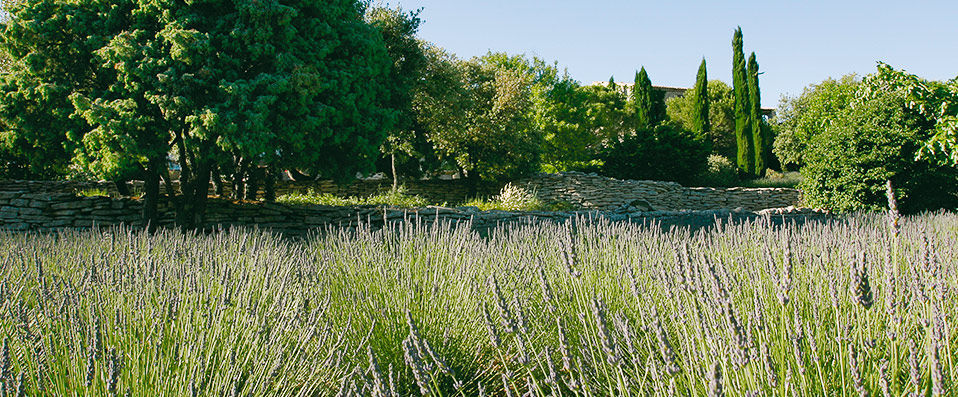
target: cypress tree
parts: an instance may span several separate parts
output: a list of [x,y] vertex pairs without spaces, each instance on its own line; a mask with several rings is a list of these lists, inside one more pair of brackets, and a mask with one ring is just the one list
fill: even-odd
[[614,79],[614,75],[612,76],[610,76],[610,77],[607,88],[610,90],[612,90],[614,92],[618,92],[617,85]]
[[750,116],[751,111],[748,92],[746,70],[746,63],[743,52],[743,40],[741,28],[738,27],[733,36],[733,63],[732,67],[733,75],[734,108],[735,122],[735,131],[737,143],[737,165],[742,173],[750,174],[755,170],[754,163],[755,159]]
[[709,111],[709,102],[707,82],[707,69],[704,57],[698,70],[696,82],[694,87],[695,93],[692,116],[692,127],[693,131],[703,136],[710,130]]
[[635,126],[636,130],[651,129],[655,123],[653,112],[653,95],[651,82],[643,66],[640,71],[636,74],[633,89],[633,98],[635,109]]
[[751,132],[755,156],[753,173],[758,176],[764,175],[767,165],[767,155],[769,145],[764,134],[765,130],[761,110],[760,97],[760,93],[758,81],[758,74],[759,66],[754,52],[752,52],[748,60],[747,69],[747,83],[749,92]]

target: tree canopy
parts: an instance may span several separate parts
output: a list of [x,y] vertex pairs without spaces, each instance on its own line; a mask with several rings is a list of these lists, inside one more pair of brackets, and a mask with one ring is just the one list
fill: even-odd
[[800,166],[805,164],[804,157],[808,147],[809,140],[821,134],[832,124],[836,122],[836,118],[854,99],[861,80],[853,73],[837,79],[827,79],[819,83],[806,87],[801,95],[790,98],[784,98],[777,109],[777,124],[779,132],[774,142],[774,153],[783,165],[789,165]]
[[[710,80],[707,84],[709,130],[705,134],[712,146],[712,152],[733,160],[737,151],[734,128],[734,101],[732,88],[720,80]],[[694,119],[696,110],[694,101],[700,94],[699,90],[694,87],[682,96],[667,99],[667,111],[669,120],[684,129],[695,131]]]
[[389,161],[389,170],[396,188],[398,183],[397,160],[399,163],[398,168],[420,176],[423,171],[419,165],[420,160],[431,155],[429,146],[424,132],[419,124],[413,106],[413,96],[426,82],[423,75],[427,60],[424,51],[424,44],[415,37],[423,20],[419,18],[420,10],[412,11],[378,6],[367,9],[366,20],[380,31],[391,61],[391,65],[388,79],[390,96],[387,105],[397,112],[396,120],[382,146],[382,151]]
[[740,27],[735,30],[732,43],[733,49],[733,65],[732,63],[735,122],[735,133],[737,145],[736,163],[743,174],[751,174],[754,169],[754,162],[755,158],[750,115],[751,111],[750,98],[748,91],[748,77],[743,49],[743,35]]
[[[190,227],[201,220],[212,167],[228,158],[277,167],[296,168],[327,177],[343,177],[371,167],[385,134],[394,123],[396,111],[388,106],[389,58],[380,33],[363,20],[364,6],[355,0],[264,2],[254,0],[171,3],[142,0],[38,0],[17,6],[0,37],[0,47],[19,63],[4,79],[4,96],[0,101],[0,120],[8,129],[5,139],[28,139],[49,130],[70,147],[73,166],[106,179],[128,172],[146,173],[148,181],[166,172],[167,155],[172,153],[180,168],[180,189],[177,210],[179,223]],[[36,109],[32,116],[17,109]],[[148,185],[147,196],[155,195]]]
[[890,84],[879,65],[879,71],[858,82],[852,75],[838,80],[827,80],[806,90],[801,97],[786,102],[782,133],[789,143],[776,148],[786,158],[795,158],[791,151],[800,146],[803,181],[801,185],[807,204],[838,211],[882,208],[885,204],[886,181],[891,180],[905,212],[958,206],[958,169],[933,157],[922,157],[920,153],[938,132],[940,122],[933,113],[924,112],[913,104],[911,89],[904,85]]
[[900,90],[904,92],[906,105],[910,110],[919,114],[934,123],[933,131],[924,142],[917,154],[917,159],[930,159],[944,165],[958,167],[958,77],[944,82],[926,80],[901,70],[897,70],[886,64],[879,62],[876,73],[869,75],[866,79],[866,95],[880,95],[881,90]]
[[687,92],[685,95],[691,97],[693,106],[691,116],[691,130],[703,135],[707,134],[711,128],[709,117],[709,111],[710,105],[709,100],[707,70],[706,62],[704,57],[697,72],[696,82],[691,92]]
[[441,157],[451,161],[471,183],[474,189],[481,180],[513,178],[531,173],[538,168],[542,145],[542,135],[536,130],[532,110],[534,86],[548,79],[544,74],[552,73],[531,66],[522,59],[498,53],[492,53],[463,62],[437,49],[430,54],[429,74],[445,82],[444,86],[425,92],[417,98],[416,105],[420,112],[422,121],[430,130],[429,140],[434,144]]

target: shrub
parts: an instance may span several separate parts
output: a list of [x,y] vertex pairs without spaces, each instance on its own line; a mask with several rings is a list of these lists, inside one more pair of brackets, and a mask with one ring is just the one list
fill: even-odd
[[707,169],[699,176],[698,184],[705,186],[722,187],[734,186],[738,181],[738,174],[737,167],[727,157],[719,155],[713,154],[707,158]]
[[[465,396],[548,395],[662,395],[704,396],[721,386],[729,396],[775,396],[790,388],[818,396],[851,395],[856,383],[878,395],[884,382],[891,395],[909,394],[919,382],[922,396],[953,387],[957,362],[954,286],[958,284],[958,214],[945,213],[903,218],[896,239],[887,218],[879,214],[852,216],[843,221],[772,224],[764,218],[695,231],[583,218],[572,224],[545,223],[497,228],[484,238],[467,224],[405,222],[378,231],[367,225],[292,239],[264,231],[237,229],[213,233],[149,232],[120,227],[50,233],[0,233],[3,314],[0,318],[0,386],[10,395],[201,396],[316,396],[340,394]],[[720,365],[726,372],[703,382],[703,375]],[[850,368],[859,368],[862,382],[849,377]],[[852,349],[855,362],[838,363]],[[915,362],[921,376],[907,376]]]
[[757,188],[795,188],[799,186],[803,178],[799,172],[786,172],[784,173],[768,170],[765,177],[748,180],[740,184],[743,186]]
[[113,196],[107,190],[99,188],[86,188],[84,189],[77,189],[75,192],[76,195],[80,197],[109,197]]
[[604,156],[603,174],[614,178],[627,179],[673,181],[690,185],[706,168],[710,146],[706,140],[689,131],[670,125],[662,125],[650,130],[641,130],[612,145],[606,152]]
[[500,193],[491,200],[475,199],[469,201],[463,204],[465,206],[473,206],[478,208],[483,211],[492,210],[517,211],[529,211],[557,209],[545,204],[536,196],[535,192],[508,182],[501,190]]
[[388,206],[406,208],[413,208],[424,207],[430,205],[429,201],[420,196],[408,194],[404,187],[400,186],[398,189],[363,198],[355,196],[343,197],[336,196],[329,193],[323,193],[319,194],[309,188],[306,193],[292,193],[280,196],[275,200],[279,203],[298,205],[354,206],[359,205],[367,205]]
[[929,131],[928,121],[910,111],[902,93],[892,91],[868,98],[857,98],[852,105],[842,110],[825,130],[809,139],[804,159],[805,165],[801,171],[804,178],[800,185],[807,204],[837,211],[850,211],[864,209],[880,209],[886,205],[885,186],[887,180],[891,180],[901,201],[902,211],[909,212],[939,208],[954,208],[958,203],[958,170],[915,159],[918,150]]

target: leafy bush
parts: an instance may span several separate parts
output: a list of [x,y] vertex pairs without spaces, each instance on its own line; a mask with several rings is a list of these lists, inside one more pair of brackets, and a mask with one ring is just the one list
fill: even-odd
[[492,210],[517,211],[526,211],[551,210],[550,206],[544,203],[536,196],[535,192],[529,190],[511,183],[507,183],[501,190],[500,193],[491,200],[475,199],[469,201],[463,204],[465,206],[473,206],[478,208],[483,211]]
[[757,188],[795,188],[799,186],[802,180],[801,172],[786,172],[782,173],[771,170],[768,170],[765,177],[744,181],[741,186]]
[[317,194],[311,188],[305,193],[292,193],[280,196],[275,200],[279,203],[301,205],[311,205],[346,206],[367,205],[388,206],[406,208],[418,208],[427,206],[431,204],[428,200],[420,196],[408,194],[404,186],[400,188],[364,198],[355,196],[341,197],[326,193]]
[[640,130],[619,142],[615,142],[604,154],[603,174],[612,177],[622,179],[673,181],[685,184],[694,184],[696,178],[706,170],[710,145],[706,140],[689,131],[670,125],[661,125],[649,130]]
[[113,196],[106,190],[99,188],[87,188],[85,189],[77,189],[75,192],[76,195],[80,197],[109,197]]
[[778,133],[773,144],[773,152],[784,167],[789,165],[800,166],[804,164],[804,155],[807,150],[810,140],[821,133],[835,122],[835,118],[853,101],[861,80],[854,74],[849,74],[837,80],[829,78],[817,84],[810,85],[797,97],[783,99],[780,104],[776,116]]
[[834,121],[821,132],[809,138],[803,159],[806,165],[800,170],[804,178],[800,185],[807,205],[839,211],[850,211],[862,209],[880,209],[886,206],[885,187],[886,180],[892,181],[900,200],[902,210],[908,212],[940,208],[955,208],[958,202],[958,170],[923,160],[916,160],[916,154],[929,134],[932,122],[908,109],[903,92],[883,90],[879,87],[869,87],[863,83],[863,89],[872,89],[870,96],[860,95],[834,117]]
[[[734,158],[737,150],[734,129],[734,101],[732,88],[720,80],[710,80],[707,87],[709,102],[709,118],[710,128],[706,134],[712,146],[712,153],[724,156],[728,158]],[[687,130],[693,130],[694,99],[697,93],[694,88],[687,91],[684,95],[668,99],[666,103],[668,117],[670,121]]]
[[708,156],[707,161],[707,168],[699,177],[696,184],[704,186],[719,187],[727,187],[734,186],[739,180],[737,167],[727,157],[719,155],[713,154]]

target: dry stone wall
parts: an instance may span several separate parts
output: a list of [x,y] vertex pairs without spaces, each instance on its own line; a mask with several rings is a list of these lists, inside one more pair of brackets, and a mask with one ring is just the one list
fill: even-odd
[[797,189],[775,188],[723,188],[685,187],[676,183],[655,181],[623,180],[576,172],[568,172],[557,174],[542,174],[517,182],[520,186],[524,186],[535,191],[537,196],[546,201],[561,202],[568,202],[579,208],[611,210],[627,207],[631,204],[635,207],[647,205],[652,209],[669,211],[692,210],[743,209],[747,211],[758,211],[764,209],[800,206],[800,193]]
[[[562,222],[579,217],[601,217],[612,221],[659,222],[665,225],[705,225],[719,218],[748,219],[772,213],[783,218],[817,216],[822,213],[794,208],[800,199],[798,191],[791,189],[689,188],[673,183],[645,181],[624,181],[584,173],[541,174],[515,183],[535,191],[543,201],[570,202],[580,211],[535,212],[480,211],[473,207],[450,208],[434,207],[413,210],[372,207],[295,206],[272,203],[238,203],[215,199],[208,204],[206,227],[210,229],[237,226],[256,226],[291,233],[303,233],[332,226],[352,227],[362,223],[381,225],[387,222],[406,220],[431,223],[436,221],[469,222],[474,228],[483,229],[506,223]],[[0,228],[10,230],[26,230],[47,231],[62,228],[83,228],[98,225],[139,224],[143,204],[136,199],[99,196],[77,198],[76,191],[95,188],[115,195],[115,185],[105,182],[94,183],[65,181],[0,181]],[[325,181],[317,184],[285,184],[277,191],[284,192],[312,190],[343,195],[368,195],[387,188],[379,181],[367,181],[342,187]],[[431,192],[433,201],[463,202],[467,190],[460,180],[409,184],[411,193]],[[170,204],[161,201],[159,209],[161,226],[173,224],[174,215]]]
[[[630,211],[625,209],[614,211],[585,210],[552,212],[538,211],[517,212],[501,211],[480,211],[474,207],[403,209],[363,206],[351,207],[338,207],[314,205],[301,206],[272,203],[236,203],[215,198],[208,203],[205,229],[212,230],[234,227],[256,227],[293,235],[303,235],[333,227],[355,228],[361,225],[377,228],[387,223],[408,221],[429,224],[437,222],[464,223],[479,231],[485,231],[501,225],[519,225],[543,222],[566,222],[582,218],[601,219],[660,225],[664,227],[679,226],[701,227],[713,224],[717,220],[738,221],[755,219],[769,215],[766,219],[776,223],[826,218],[824,213],[792,208],[761,212],[717,210],[706,211]],[[53,231],[66,228],[85,228],[118,225],[140,226],[141,201],[127,198],[112,198],[103,196],[79,197],[69,193],[43,193],[8,190],[0,191],[0,230],[17,231]],[[174,213],[169,203],[160,203],[160,227],[173,225]]]
[[[578,208],[603,211],[627,209],[631,203],[636,210],[663,210],[668,211],[691,210],[743,209],[749,211],[800,205],[800,192],[794,189],[774,188],[721,188],[687,187],[672,182],[621,180],[590,174],[574,172],[556,174],[541,174],[514,182],[518,185],[534,191],[544,202],[567,202]],[[289,181],[277,183],[276,194],[316,192],[336,195],[365,197],[387,191],[392,187],[390,181],[376,180],[360,180],[349,184],[339,185],[330,181],[322,181],[298,183]],[[422,196],[431,202],[452,205],[464,202],[469,198],[469,189],[464,180],[427,180],[423,181],[410,181],[405,184],[408,193]],[[45,181],[0,181],[0,191],[25,191],[33,193],[71,194],[84,189],[98,189],[113,195],[117,195],[114,183],[104,182]],[[501,188],[502,184],[484,184],[479,189],[479,196],[493,197]],[[141,182],[131,182],[133,190],[141,190]]]

